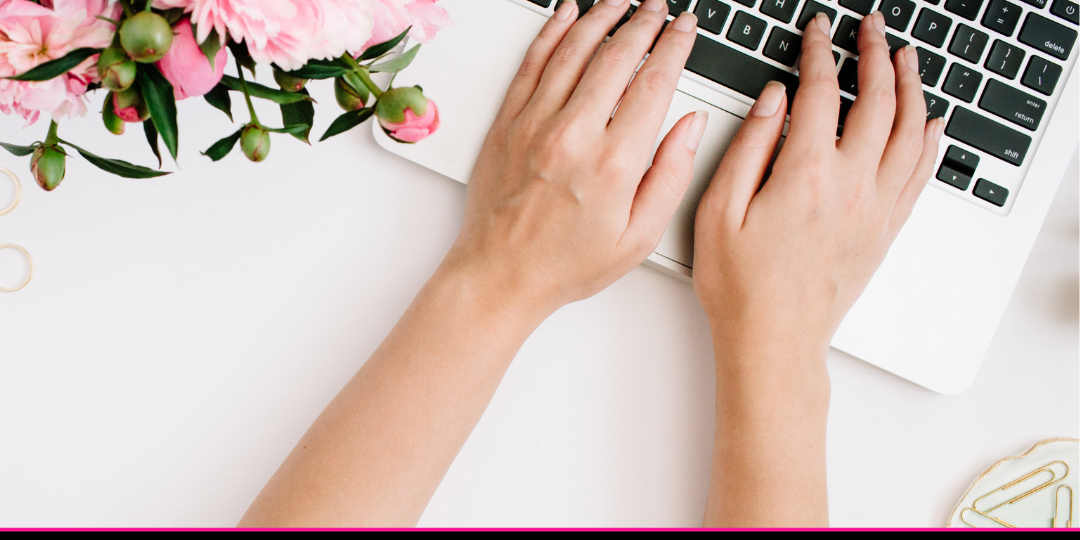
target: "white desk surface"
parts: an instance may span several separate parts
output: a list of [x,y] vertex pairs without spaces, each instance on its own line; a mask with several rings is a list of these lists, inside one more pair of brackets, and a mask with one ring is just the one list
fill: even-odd
[[[22,244],[37,263],[34,279],[24,291],[0,295],[0,526],[232,526],[321,409],[380,342],[451,245],[461,221],[465,187],[380,150],[366,128],[308,147],[286,136],[275,136],[270,158],[253,165],[236,152],[217,165],[196,153],[232,131],[224,116],[197,99],[181,102],[181,173],[163,179],[127,180],[105,175],[73,156],[64,183],[52,194],[38,189],[29,176],[27,160],[0,152],[0,165],[18,171],[24,182],[23,202],[0,222],[0,241]],[[427,526],[698,526],[705,502],[713,423],[713,373],[708,325],[689,285],[641,266],[601,294],[556,312],[524,346],[476,430],[450,470],[419,524]],[[953,397],[935,394],[834,350],[828,359],[833,385],[828,441],[831,518],[835,526],[940,526],[975,475],[994,461],[1048,437],[1078,437],[1078,176],[1075,156],[977,380],[967,392]],[[104,156],[149,164],[152,159],[137,125],[120,139],[107,134],[94,116],[63,126],[60,135]],[[23,132],[20,119],[0,117],[0,141],[27,144],[47,131],[44,121]],[[316,84],[318,135],[337,113],[328,84]],[[21,271],[16,254],[0,251],[0,281],[11,284]],[[0,181],[0,203],[9,200],[8,185]],[[238,121],[247,116],[236,102]],[[264,107],[263,120],[277,119]]]

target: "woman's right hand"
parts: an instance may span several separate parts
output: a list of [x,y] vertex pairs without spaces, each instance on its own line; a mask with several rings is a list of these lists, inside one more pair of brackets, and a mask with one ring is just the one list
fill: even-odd
[[698,209],[696,225],[694,285],[713,325],[714,338],[725,338],[729,344],[755,340],[819,348],[823,356],[833,334],[880,264],[930,176],[944,124],[940,118],[927,122],[916,51],[910,46],[898,51],[891,63],[883,16],[877,12],[864,18],[858,34],[858,95],[847,117],[842,138],[835,140],[840,97],[828,29],[830,20],[821,13],[804,31],[799,87],[792,107],[788,135],[764,186],[762,182],[785,122],[786,98],[782,85],[771,84],[765,89],[730,146]]

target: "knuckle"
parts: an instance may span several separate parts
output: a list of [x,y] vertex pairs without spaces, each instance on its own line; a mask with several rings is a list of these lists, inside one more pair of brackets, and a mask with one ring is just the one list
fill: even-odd
[[644,68],[639,71],[635,77],[635,82],[641,85],[644,90],[649,93],[658,93],[664,89],[668,84],[669,77],[663,70],[655,68]]
[[632,43],[625,39],[612,39],[605,44],[601,53],[602,58],[609,62],[620,64],[627,63],[635,60],[635,48]]
[[553,52],[549,63],[562,64],[568,63],[574,61],[581,53],[581,49],[580,45],[573,41],[564,41]]

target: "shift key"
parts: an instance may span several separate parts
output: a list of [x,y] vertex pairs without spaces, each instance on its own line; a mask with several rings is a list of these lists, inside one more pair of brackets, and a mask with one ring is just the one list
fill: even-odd
[[960,106],[956,107],[946,128],[945,133],[951,137],[1014,165],[1018,166],[1022,164],[1032,140],[1029,136],[984,117]]
[[1037,130],[1047,105],[1045,101],[1013,88],[992,78],[987,84],[978,106],[1020,126],[1033,131]]

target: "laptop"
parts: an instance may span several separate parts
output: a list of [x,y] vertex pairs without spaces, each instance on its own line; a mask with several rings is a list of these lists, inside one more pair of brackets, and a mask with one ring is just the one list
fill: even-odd
[[[693,222],[697,204],[728,144],[765,82],[778,78],[793,90],[797,85],[801,30],[817,11],[829,14],[844,112],[857,94],[855,34],[860,19],[876,9],[884,12],[890,46],[916,45],[929,117],[942,116],[947,121],[932,179],[884,262],[835,335],[833,347],[941,394],[959,394],[973,382],[1078,141],[1077,6],[1075,0],[678,0],[668,0],[671,17],[689,9],[699,18],[696,42],[676,92],[661,137],[684,113],[708,109],[711,120],[699,148],[693,182],[656,250],[645,264],[687,281],[693,270]],[[420,84],[440,104],[441,130],[418,145],[397,144],[375,127],[376,140],[389,151],[460,182],[467,182],[487,131],[527,47],[556,6],[554,0],[440,0],[455,19],[397,80],[396,85]],[[594,0],[578,0],[584,13]]]

